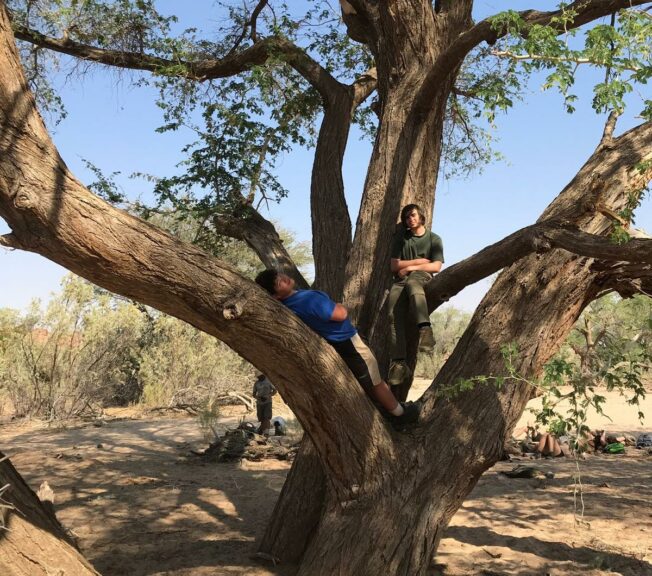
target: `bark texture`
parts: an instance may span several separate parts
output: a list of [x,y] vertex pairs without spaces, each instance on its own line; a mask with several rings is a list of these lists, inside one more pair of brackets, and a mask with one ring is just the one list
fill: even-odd
[[345,197],[342,170],[343,161],[350,128],[355,110],[369,95],[376,85],[375,71],[371,71],[350,86],[345,86],[337,83],[322,91],[324,102],[324,114],[316,147],[311,180],[311,215],[313,238],[313,255],[315,262],[315,277],[314,288],[325,291],[337,301],[341,300],[345,279],[345,268],[350,255],[352,240],[351,222]]
[[222,216],[214,218],[213,222],[217,233],[221,235],[244,241],[256,254],[263,264],[268,268],[275,268],[294,278],[300,288],[308,288],[308,284],[285,247],[273,223],[264,218],[259,212],[249,206],[245,206],[240,215]]
[[[271,377],[306,428],[315,432],[311,436],[322,461],[334,464],[333,487],[345,497],[380,452],[393,451],[386,428],[337,354],[293,315],[252,283],[245,280],[223,263],[120,210],[115,209],[86,190],[69,171],[53,145],[37,112],[23,76],[4,9],[0,13],[0,210],[0,214],[11,227],[12,233],[2,238],[3,245],[37,252],[105,288],[151,305],[182,319],[223,340]],[[353,438],[346,421],[359,420],[373,435]],[[296,366],[280,365],[278,359],[288,350],[304,351],[296,356]],[[313,394],[323,400],[314,402]],[[365,453],[374,454],[370,461]]]
[[52,512],[42,504],[37,496],[24,481],[8,459],[0,452],[0,488],[8,486],[3,492],[0,503],[7,507],[0,508],[0,573],[4,576],[50,576],[56,574],[80,576],[98,576],[98,574],[79,552]]
[[[508,240],[509,260],[498,250],[492,266],[506,267],[479,307],[462,340],[425,395],[421,423],[402,435],[389,429],[333,350],[285,309],[220,262],[94,197],[70,174],[47,135],[21,72],[4,8],[0,12],[0,213],[13,231],[0,240],[2,244],[37,252],[102,286],[170,313],[221,339],[270,376],[309,435],[287,481],[262,546],[273,555],[297,561],[300,576],[369,575],[417,576],[425,574],[447,523],[483,472],[496,461],[531,392],[528,386],[512,381],[500,390],[487,386],[450,398],[439,393],[461,378],[506,373],[501,347],[516,343],[515,368],[525,377],[534,377],[555,351],[586,304],[615,280],[649,261],[632,250],[618,252],[576,233],[569,243],[565,228],[521,244]],[[321,253],[320,283],[337,292],[340,288],[342,263],[347,261],[342,291],[353,317],[364,332],[372,331],[387,283],[390,239],[401,205],[416,201],[429,213],[433,207],[446,103],[463,57],[479,42],[500,33],[470,20],[472,1],[439,2],[435,13],[429,0],[382,2],[350,0],[346,20],[352,35],[369,44],[376,60],[380,123],[363,194],[356,232],[349,251],[344,237],[338,250]],[[647,123],[600,147],[540,218],[595,235],[605,235],[612,226],[604,208],[616,213],[651,177],[632,168],[651,154],[652,128]],[[327,106],[321,138],[334,144],[332,158],[326,145],[319,149],[315,175],[339,171],[355,94],[346,96],[332,78],[304,55],[288,48],[287,59],[319,89]],[[328,221],[345,213],[340,181],[335,182],[335,211],[328,215],[327,187],[315,182],[313,219]],[[430,290],[433,306],[457,284],[483,272],[461,267]],[[589,0],[575,3],[581,21],[627,2]],[[633,252],[629,261],[598,269],[589,255],[612,259]],[[549,21],[556,13],[527,12],[532,22]],[[316,233],[322,243],[334,228],[317,222]],[[383,330],[374,331],[375,346],[382,347]],[[579,250],[581,258],[555,246]]]

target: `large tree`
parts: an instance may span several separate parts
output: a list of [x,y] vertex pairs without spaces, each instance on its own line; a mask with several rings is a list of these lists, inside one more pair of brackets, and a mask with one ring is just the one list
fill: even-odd
[[[186,36],[176,40],[166,35],[170,24],[148,1],[72,2],[67,12],[43,11],[50,2],[13,2],[13,30],[3,1],[0,16],[0,214],[12,229],[0,241],[5,246],[37,252],[102,286],[176,316],[223,340],[271,377],[307,432],[260,547],[264,552],[297,565],[299,575],[424,575],[448,522],[483,472],[498,460],[504,443],[533,391],[521,379],[508,379],[502,387],[481,386],[452,397],[437,393],[464,378],[507,374],[502,349],[512,347],[511,369],[526,378],[535,378],[571,329],[585,305],[612,289],[626,295],[652,289],[652,249],[649,240],[624,240],[633,209],[652,175],[652,125],[648,101],[644,103],[643,123],[617,136],[613,133],[626,91],[650,78],[650,17],[645,2],[630,0],[580,0],[551,11],[512,11],[474,22],[472,0],[350,0],[339,3],[347,37],[336,27],[321,39],[298,33],[302,23],[329,22],[329,11],[313,10],[302,18],[264,0],[232,11],[234,25],[217,44]],[[471,163],[484,155],[472,119],[476,100],[491,113],[507,105],[519,88],[519,67],[549,70],[548,83],[559,86],[571,108],[573,75],[582,64],[603,66],[608,74],[596,90],[595,107],[611,113],[596,150],[535,223],[439,274],[426,288],[432,309],[467,285],[502,269],[456,348],[423,397],[421,422],[407,433],[395,433],[380,416],[334,351],[286,310],[226,264],[93,195],[72,175],[58,154],[39,115],[13,37],[37,47],[25,56],[35,88],[44,49],[64,53],[88,62],[152,72],[158,80],[168,128],[185,121],[184,108],[200,100],[196,86],[206,85],[202,113],[207,129],[189,157],[186,175],[161,183],[160,196],[180,210],[195,209],[213,233],[242,237],[268,265],[280,266],[301,278],[271,225],[254,208],[257,197],[280,191],[268,163],[292,141],[316,140],[311,195],[316,284],[344,301],[382,359],[386,356],[386,327],[377,311],[388,283],[389,241],[401,204],[417,201],[432,213],[442,153]],[[369,113],[376,114],[374,144],[354,234],[348,217],[341,171],[351,122],[369,122]],[[585,42],[567,41],[573,31],[588,26]],[[317,134],[308,127],[316,117],[322,122]],[[208,191],[202,199],[192,196],[199,185]],[[610,24],[594,24],[605,16],[613,16]],[[258,121],[270,113],[275,125]]]

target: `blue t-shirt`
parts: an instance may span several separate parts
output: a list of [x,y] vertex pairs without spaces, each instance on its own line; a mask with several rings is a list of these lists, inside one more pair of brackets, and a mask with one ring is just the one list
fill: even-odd
[[357,332],[348,318],[341,322],[330,320],[336,304],[328,295],[323,292],[314,290],[299,290],[281,302],[295,313],[307,325],[326,340],[338,342],[347,340],[353,337]]

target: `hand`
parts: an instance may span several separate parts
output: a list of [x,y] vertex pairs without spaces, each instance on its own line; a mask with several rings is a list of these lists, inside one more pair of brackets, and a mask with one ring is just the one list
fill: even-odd
[[403,278],[410,274],[411,271],[410,271],[408,267],[405,268],[401,269],[400,269],[397,274],[399,278]]

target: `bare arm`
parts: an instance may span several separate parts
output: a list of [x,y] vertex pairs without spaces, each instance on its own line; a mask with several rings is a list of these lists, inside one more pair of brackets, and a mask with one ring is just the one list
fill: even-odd
[[432,263],[427,258],[422,258],[411,260],[403,260],[392,258],[390,261],[390,266],[392,273],[397,273],[402,270],[410,266],[417,266]]
[[403,277],[414,271],[424,271],[430,273],[438,273],[441,269],[442,265],[442,261],[434,261],[432,262],[426,259],[424,263],[416,264],[412,265],[408,265],[402,268],[397,272],[399,276]]
[[335,307],[331,316],[330,320],[339,322],[343,321],[347,318],[348,314],[347,308],[338,302]]

